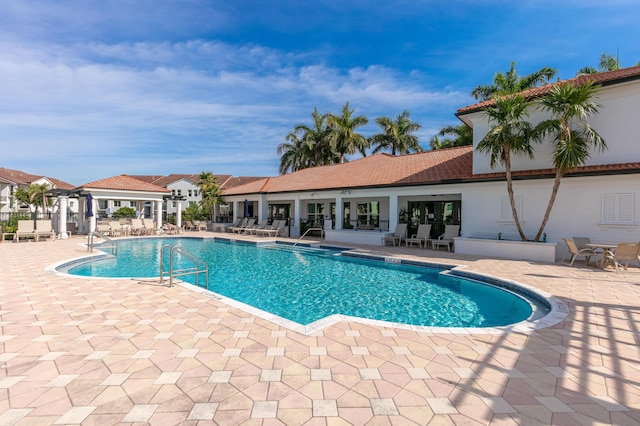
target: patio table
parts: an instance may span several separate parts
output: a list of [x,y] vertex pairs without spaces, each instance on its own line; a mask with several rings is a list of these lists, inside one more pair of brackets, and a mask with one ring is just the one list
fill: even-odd
[[[589,243],[584,246],[593,249],[596,254],[596,265],[604,270],[605,262],[605,258],[607,254],[612,254],[611,250],[616,248],[619,245],[616,243]],[[597,255],[599,252],[601,255],[600,264],[598,264],[598,260]],[[600,249],[602,251],[596,251]]]

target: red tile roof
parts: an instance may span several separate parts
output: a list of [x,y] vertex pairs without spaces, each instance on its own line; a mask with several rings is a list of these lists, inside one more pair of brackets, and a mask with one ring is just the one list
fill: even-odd
[[[633,173],[640,173],[640,161],[635,163],[613,164],[608,164],[583,166],[565,174],[565,176],[592,174],[599,175]],[[555,176],[555,170],[551,169],[539,169],[535,170],[529,170],[512,172],[513,178],[545,178]],[[477,174],[473,176],[473,180],[484,180],[505,179],[505,172],[497,172],[493,173]]]
[[[378,154],[346,163],[306,169],[272,178],[264,178],[239,186],[224,190],[222,195],[243,195],[261,193],[274,193],[356,188],[393,187],[412,185],[425,185],[455,183],[466,183],[491,180],[505,180],[505,172],[480,174],[472,175],[472,163],[473,151],[471,146],[460,147],[399,156],[392,156],[388,154]],[[583,166],[566,175],[597,175],[635,173],[640,173],[640,163],[627,163]],[[512,172],[515,179],[549,178],[554,176],[554,170],[549,169]]]
[[[606,72],[581,76],[522,91],[521,94],[530,99],[544,95],[549,92],[551,88],[559,84],[568,83],[579,85],[589,81],[606,86],[606,85],[617,84],[631,80],[640,79],[640,66],[632,67]],[[456,115],[462,115],[477,111],[494,105],[495,101],[492,99],[481,102],[458,109]]]
[[121,190],[128,191],[147,192],[170,193],[171,191],[167,189],[141,180],[127,175],[120,175],[85,184],[78,187],[86,190],[93,189]]
[[472,146],[461,147],[397,156],[386,154],[378,154],[345,163],[306,169],[272,178],[265,178],[243,185],[224,190],[223,195],[235,195],[262,192],[270,193],[334,189],[444,183],[455,180],[470,179],[472,175]]
[[0,170],[0,178],[6,182],[12,182],[19,185],[29,185],[35,181],[43,178],[47,179],[53,183],[57,188],[62,189],[72,189],[74,186],[68,183],[58,179],[40,175],[35,175],[27,173],[17,170],[9,169],[2,167]]

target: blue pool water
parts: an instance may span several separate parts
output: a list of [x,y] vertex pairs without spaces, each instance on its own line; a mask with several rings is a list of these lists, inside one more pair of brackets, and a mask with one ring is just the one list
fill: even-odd
[[[531,304],[519,296],[499,288],[447,274],[441,274],[442,270],[420,266],[402,265],[336,255],[339,251],[302,249],[297,251],[282,245],[257,245],[187,238],[157,239],[138,239],[118,241],[117,256],[87,262],[69,268],[67,273],[84,276],[115,277],[159,277],[159,251],[163,244],[179,245],[204,260],[209,266],[209,283],[200,285],[212,291],[298,323],[306,325],[333,314],[339,314],[414,325],[448,327],[484,327],[503,326],[526,320],[532,313]],[[185,281],[195,283],[194,277],[184,277]],[[168,256],[164,261],[168,266]]]

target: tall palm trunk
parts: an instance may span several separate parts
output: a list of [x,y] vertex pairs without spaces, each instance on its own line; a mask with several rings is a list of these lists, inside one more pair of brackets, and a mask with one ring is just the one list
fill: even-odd
[[539,241],[548,220],[556,198],[557,194],[564,172],[558,168],[556,171],[552,192],[543,220],[539,229],[533,241]]
[[507,185],[507,189],[511,207],[512,213],[515,223],[518,232],[522,240],[522,241],[526,241],[526,236],[523,231],[520,224],[518,215],[517,210],[515,204],[514,194],[512,184],[512,180],[510,160],[510,155],[508,150],[506,150],[504,158],[506,174]]

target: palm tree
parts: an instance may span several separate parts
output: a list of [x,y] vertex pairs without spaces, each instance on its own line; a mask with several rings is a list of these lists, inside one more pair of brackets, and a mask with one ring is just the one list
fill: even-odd
[[298,131],[293,131],[285,137],[286,142],[279,144],[277,148],[277,153],[280,157],[279,174],[285,174],[290,171],[292,172],[309,167],[310,161],[312,154],[312,145]]
[[418,137],[412,134],[414,132],[420,129],[421,125],[410,120],[410,113],[406,110],[396,116],[395,120],[385,116],[376,118],[375,121],[379,125],[383,132],[373,135],[369,140],[370,145],[375,146],[373,154],[386,149],[391,149],[391,154],[395,156],[397,154],[406,154],[412,152],[422,152],[423,148],[420,146]]
[[288,134],[285,138],[286,142],[280,144],[277,148],[277,152],[281,157],[279,169],[279,174],[284,174],[290,171],[295,171],[309,167],[332,164],[338,161],[338,156],[333,152],[329,138],[330,133],[327,124],[328,115],[319,113],[315,107],[312,113],[312,127],[305,124],[299,124],[295,126],[293,131]]
[[38,207],[42,207],[42,211],[44,214],[49,203],[47,197],[47,193],[51,187],[47,184],[43,183],[41,184],[30,184],[28,188],[18,187],[15,192],[15,196],[17,200],[34,208],[34,213],[37,213]]
[[354,110],[349,108],[349,103],[345,102],[340,116],[329,114],[327,121],[329,129],[329,138],[332,147],[339,159],[339,163],[345,162],[346,155],[353,155],[357,151],[366,157],[366,150],[369,146],[367,138],[356,132],[357,129],[367,124],[369,120],[364,116],[360,116],[352,117]]
[[489,85],[481,85],[476,87],[471,94],[476,100],[484,101],[495,97],[496,96],[512,94],[536,87],[541,84],[545,84],[557,74],[557,69],[549,67],[544,67],[537,71],[521,78],[515,69],[515,63],[511,62],[510,70],[505,74],[498,72],[494,77],[493,83]]
[[[430,141],[430,145],[431,149],[441,149],[462,146],[473,145],[473,129],[463,123],[457,126],[451,126],[451,125],[443,127]],[[453,139],[447,139],[441,140],[439,136],[443,137],[448,135],[453,136]]]
[[576,74],[576,76],[595,74],[601,72],[612,71],[616,70],[620,68],[618,58],[610,54],[604,53],[600,57],[598,69],[590,66],[586,66],[580,69]]
[[215,219],[215,205],[221,203],[222,199],[220,191],[220,187],[216,177],[212,172],[208,172],[202,171],[199,176],[199,180],[195,184],[200,188],[201,196],[200,207],[208,213],[212,221]]
[[542,98],[541,102],[543,110],[552,113],[552,118],[542,122],[535,128],[543,135],[552,135],[553,155],[553,163],[555,171],[554,183],[548,206],[541,225],[534,240],[539,241],[547,222],[555,200],[561,180],[565,173],[585,164],[590,157],[590,149],[594,148],[603,151],[607,148],[605,140],[587,123],[590,116],[597,114],[600,107],[596,100],[600,86],[589,81],[581,85],[566,83],[554,86],[549,93]]
[[512,213],[518,233],[523,241],[527,239],[521,227],[515,202],[512,183],[511,160],[512,154],[525,154],[533,159],[533,152],[531,141],[535,140],[536,136],[530,124],[526,119],[529,115],[530,101],[519,93],[495,98],[495,106],[484,111],[493,127],[477,146],[477,150],[490,155],[490,164],[493,169],[498,164],[503,165],[505,169],[507,188]]

